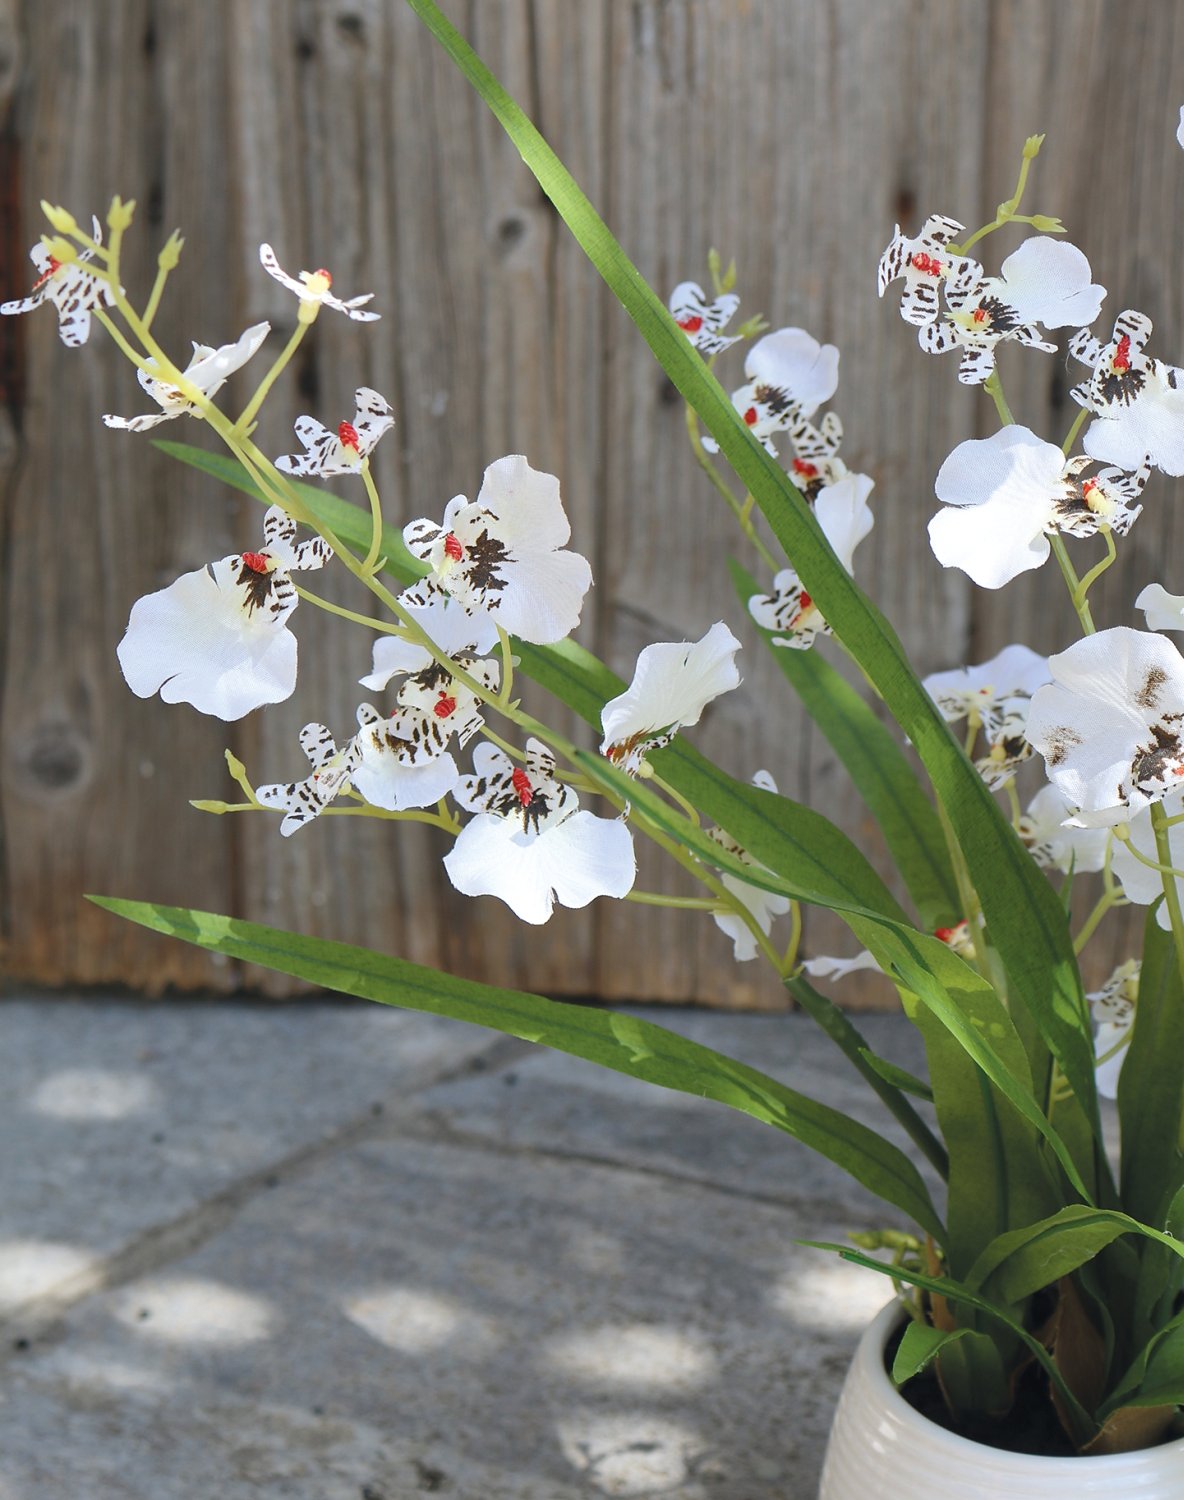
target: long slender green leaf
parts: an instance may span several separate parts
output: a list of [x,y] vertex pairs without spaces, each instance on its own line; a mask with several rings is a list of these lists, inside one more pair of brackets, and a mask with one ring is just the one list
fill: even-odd
[[1121,1235],[1135,1233],[1154,1241],[1180,1257],[1184,1257],[1184,1244],[1122,1213],[1071,1204],[1040,1222],[1002,1234],[984,1248],[965,1280],[970,1287],[1005,1303],[1016,1303],[1078,1269]]
[[[1124,1207],[1135,1216],[1157,1225],[1163,1224],[1169,1203],[1184,1183],[1184,1158],[1181,1135],[1184,1124],[1184,979],[1177,964],[1171,934],[1158,927],[1154,906],[1148,913],[1144,926],[1144,945],[1134,1029],[1119,1079],[1118,1094],[1122,1147],[1121,1181]],[[1163,1066],[1166,1058],[1181,1059],[1180,1067]]]
[[846,1014],[800,976],[787,981],[787,988],[802,1007],[845,1054],[943,1178],[948,1176],[949,1164],[948,1154],[929,1126],[908,1099],[896,1079],[902,1076],[908,1084],[916,1086],[920,1082],[871,1052],[865,1040]]
[[977,1310],[1007,1328],[1028,1350],[1045,1371],[1063,1399],[1066,1411],[1073,1423],[1078,1443],[1083,1444],[1093,1434],[1095,1424],[1071,1390],[1045,1346],[1015,1318],[1008,1309],[1000,1307],[954,1278],[932,1276],[914,1269],[905,1270],[839,1244],[804,1240],[797,1242],[807,1247],[832,1251],[843,1259],[888,1277],[898,1285],[913,1286],[936,1294],[951,1302]]
[[942,1349],[957,1339],[972,1336],[974,1331],[967,1327],[941,1330],[923,1322],[911,1321],[907,1326],[894,1358],[890,1376],[896,1385],[901,1386],[925,1369]]
[[917,1168],[900,1150],[863,1125],[745,1065],[646,1020],[469,981],[359,947],[301,935],[204,912],[91,895],[98,906],[151,929],[246,962],[261,965],[334,991],[404,1008],[457,1018],[574,1055],[666,1088],[719,1101],[791,1135],[844,1169],[873,1193],[905,1212],[926,1232],[942,1242],[945,1232]]
[[[699,415],[765,517],[822,614],[867,673],[925,765],[962,848],[1014,997],[1028,1007],[1087,1115],[1096,1139],[1101,1139],[1088,1015],[1065,915],[1049,882],[1037,869],[921,685],[896,634],[839,563],[803,498],[735,413],[728,396],[624,252],[565,167],[516,103],[432,0],[406,0],[494,114],[598,271],[640,330],[671,381]],[[1098,1153],[1085,1169],[1106,1179],[1105,1161]]]
[[[759,864],[743,865],[641,781],[632,781],[604,758],[578,752],[577,760],[591,779],[627,799],[706,862],[757,886],[830,907],[839,913],[888,974],[921,999],[989,1079],[1051,1146],[1070,1183],[1087,1203],[1093,1198],[1065,1143],[1035,1098],[1027,1055],[1012,1020],[991,986],[941,941],[913,929],[882,885],[878,892],[845,853],[829,870],[825,842],[809,844],[819,829],[776,806],[788,800],[735,780],[684,747],[680,789],[688,791],[697,808],[723,827]],[[655,766],[666,776],[666,751],[653,756]],[[864,904],[870,897],[880,909]]]
[[[924,925],[928,930],[955,925],[961,918],[957,887],[939,820],[899,742],[862,697],[817,650],[789,650],[771,645],[776,632],[759,630],[779,668],[839,758],[876,821]],[[737,594],[743,606],[759,590],[753,577],[734,560],[730,565]]]

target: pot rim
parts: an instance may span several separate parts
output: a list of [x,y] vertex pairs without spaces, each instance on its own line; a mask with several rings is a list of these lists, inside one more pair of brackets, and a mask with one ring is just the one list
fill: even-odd
[[868,1326],[857,1348],[853,1361],[885,1406],[891,1407],[893,1419],[908,1435],[924,1441],[932,1452],[948,1454],[951,1460],[967,1461],[973,1454],[1006,1456],[1011,1459],[1022,1459],[1042,1468],[1050,1477],[1061,1474],[1082,1474],[1082,1464],[1089,1464],[1091,1473],[1125,1469],[1128,1473],[1134,1460],[1154,1458],[1157,1462],[1169,1457],[1184,1461],[1184,1437],[1150,1447],[1117,1454],[1061,1456],[1016,1453],[980,1443],[952,1432],[921,1414],[903,1397],[888,1373],[884,1357],[888,1340],[906,1316],[899,1300],[894,1299],[885,1305]]

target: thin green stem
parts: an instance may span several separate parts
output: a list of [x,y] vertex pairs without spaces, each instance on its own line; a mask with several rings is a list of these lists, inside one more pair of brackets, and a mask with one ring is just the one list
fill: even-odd
[[790,906],[791,930],[789,939],[781,960],[781,970],[783,974],[790,974],[797,965],[797,958],[802,936],[802,903],[791,899]]
[[1171,869],[1171,855],[1170,838],[1165,811],[1160,801],[1151,807],[1151,821],[1155,836],[1159,862],[1163,870],[1162,878],[1165,906],[1169,916],[1179,975],[1184,977],[1184,920],[1176,878],[1177,873]]
[[1111,527],[1103,525],[1099,529],[1107,548],[1107,555],[1082,577],[1073,596],[1074,609],[1079,611],[1081,606],[1085,604],[1088,593],[1093,584],[1114,562],[1117,554]]
[[1156,812],[1162,812],[1160,803],[1156,803],[1152,809],[1152,825],[1156,832],[1157,851],[1160,855],[1160,860],[1153,859],[1141,852],[1134,844],[1131,838],[1116,832],[1115,836],[1124,846],[1129,854],[1139,863],[1158,872],[1164,877],[1166,894],[1168,879],[1184,879],[1184,871],[1172,867],[1170,863],[1170,851],[1165,855],[1160,847],[1159,828],[1163,828],[1166,841],[1167,835],[1166,817],[1161,816],[1157,821]]
[[1033,216],[1020,216],[1017,211],[1026,189],[1031,163],[1039,151],[1043,136],[1029,138],[1025,145],[1015,191],[1010,199],[999,205],[994,219],[977,230],[965,241],[949,247],[951,253],[964,255],[983,238],[1010,222],[1033,223]]
[[688,404],[686,408],[686,423],[688,435],[696,461],[725,501],[745,535],[762,558],[775,574],[779,566],[772,553],[757,532],[751,518],[751,506],[747,514],[743,505],[737,501],[730,488],[719,474],[703,446],[699,428],[698,416],[693,407]]
[[977,968],[984,979],[991,980],[991,971],[981,923],[981,905],[970,878],[961,849],[940,799],[936,805],[951,861],[962,909],[962,916],[966,923],[974,951]]
[[1081,593],[1081,582],[1068,555],[1063,539],[1058,532],[1049,537],[1051,549],[1056,558],[1070,595],[1070,599],[1083,631],[1085,635],[1093,634],[1096,630],[1088,602]]
[[405,636],[404,627],[397,623],[391,623],[354,611],[323,598],[300,585],[296,585],[296,592],[300,598],[330,613],[376,631],[401,637]]
[[498,693],[498,702],[509,705],[514,682],[514,661],[510,638],[501,625],[497,626],[501,664],[501,681]]
[[1107,889],[1100,897],[1086,919],[1074,941],[1074,953],[1079,956],[1108,912],[1116,907],[1129,904],[1121,894],[1112,889]]
[[655,892],[633,891],[628,892],[624,899],[634,903],[652,906],[715,912],[720,911],[720,903],[715,899],[692,897],[674,897]]
[[150,295],[149,300],[142,315],[144,327],[150,329],[158,309],[169,274],[171,268],[161,265],[158,269]]
[[650,778],[651,783],[673,801],[686,815],[693,825],[697,827],[701,826],[701,820],[699,812],[688,799],[657,774],[653,774]]
[[1062,445],[1062,454],[1068,455],[1090,413],[1084,406],[1078,412],[1067,433]]
[[984,383],[983,389],[991,397],[1001,422],[1005,426],[1015,424],[1015,419],[1009,407],[1003,391],[1001,379],[997,367]]
[[363,461],[361,471],[370,504],[372,529],[371,543],[362,564],[363,569],[371,574],[383,565],[378,556],[381,546],[383,531],[383,520],[381,502],[368,460]]
[[287,366],[311,325],[303,321],[298,321],[296,327],[284,348],[264,377],[243,411],[233,425],[234,432],[242,436],[246,435],[257,413],[275,381]]

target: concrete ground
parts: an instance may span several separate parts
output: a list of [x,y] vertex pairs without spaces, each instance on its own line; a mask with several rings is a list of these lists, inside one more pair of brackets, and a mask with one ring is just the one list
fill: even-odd
[[[464,1500],[583,1500],[604,1496],[723,1500],[814,1500],[830,1411],[859,1331],[889,1292],[881,1278],[797,1244],[895,1220],[858,1187],[776,1131],[713,1103],[676,1095],[474,1028],[352,1002],[284,1006],[15,995],[0,1004],[0,1365],[0,1500],[415,1500],[428,1493]],[[655,1007],[646,1014],[880,1126],[885,1119],[841,1056],[803,1017],[728,1016]],[[915,1069],[913,1034],[898,1018],[876,1017],[864,1025],[874,1048]]]

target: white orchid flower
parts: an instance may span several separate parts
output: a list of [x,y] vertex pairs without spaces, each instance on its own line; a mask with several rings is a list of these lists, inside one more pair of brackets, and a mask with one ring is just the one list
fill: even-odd
[[1093,372],[1087,381],[1070,391],[1075,401],[1095,415],[1083,438],[1083,447],[1091,456],[1129,471],[1146,462],[1172,476],[1184,475],[1184,371],[1147,356],[1143,351],[1153,329],[1152,320],[1135,310],[1125,310],[1116,320],[1111,341],[1105,346],[1084,327],[1069,341],[1070,352]]
[[647,754],[668,744],[680,728],[696,725],[706,705],[719,695],[739,686],[740,678],[734,658],[741,645],[726,624],[718,621],[698,642],[658,643],[645,647],[638,656],[633,679],[625,692],[605,704],[601,718],[604,739],[600,748],[603,755],[629,775],[637,775]]
[[787,327],[765,335],[749,349],[745,363],[746,384],[731,394],[733,404],[751,430],[771,454],[777,451],[771,439],[776,432],[789,429],[798,418],[810,418],[837,390],[839,351],[834,345],[822,345],[802,328]]
[[802,962],[802,969],[813,978],[841,979],[854,972],[869,971],[883,973],[881,966],[869,951],[864,950],[849,958],[843,958],[822,956]]
[[[721,884],[750,912],[765,935],[770,933],[773,920],[789,912],[791,903],[789,898],[744,881],[729,873],[720,873]],[[757,941],[748,924],[736,913],[714,911],[711,915],[716,926],[733,940],[734,959],[740,962],[753,960],[759,955]],[[733,837],[719,827],[707,830],[708,837],[744,864],[757,865],[751,856]],[[752,777],[752,785],[776,794],[777,788],[773,778],[767,770],[759,770]]]
[[[262,322],[247,329],[235,343],[214,348],[193,342],[193,355],[182,375],[208,399],[217,394],[232,373],[243,367],[262,345],[270,331],[270,324]],[[105,414],[102,421],[110,428],[135,432],[148,430],[163,422],[185,415],[201,417],[200,409],[176,386],[139,368],[136,377],[143,390],[161,408],[160,412],[129,418]],[[145,362],[155,368],[156,361],[150,358]]]
[[263,550],[231,555],[178,578],[171,586],[136,601],[117,654],[125,678],[135,694],[146,698],[159,691],[164,702],[188,702],[202,712],[232,722],[261,705],[286,700],[296,687],[297,643],[286,622],[299,601],[290,572],[322,567],[331,554],[328,544],[318,537],[295,546],[296,524],[277,506],[265,514]]
[[1129,960],[1117,968],[1102,988],[1087,995],[1097,1027],[1095,1035],[1096,1079],[1099,1095],[1110,1099],[1116,1098],[1119,1078],[1129,1043],[1137,1006],[1141,965],[1138,960]]
[[1085,455],[1066,461],[1060,447],[1042,440],[1024,426],[1008,425],[986,439],[964,441],[944,461],[935,481],[935,492],[946,507],[931,519],[928,529],[932,550],[942,566],[959,568],[981,587],[1000,588],[1023,572],[1042,566],[1050,554],[1049,536],[1059,530],[1078,536],[1092,535],[1104,524],[1118,535],[1127,532],[1142,509],[1133,504],[1150,474],[1146,464],[1133,476],[1111,468],[1083,480],[1080,472],[1093,461]]
[[358,762],[360,752],[356,740],[352,738],[339,748],[327,727],[317,722],[304,725],[299,736],[299,742],[311,765],[311,773],[306,780],[287,784],[269,784],[256,789],[257,800],[265,806],[286,813],[280,825],[280,835],[287,837],[318,816],[347,787]]
[[[59,336],[67,347],[78,348],[88,341],[91,325],[91,311],[97,307],[114,305],[114,290],[110,283],[86,269],[96,252],[92,249],[82,250],[73,261],[59,262],[44,245],[38,242],[29,252],[38,275],[30,296],[0,303],[0,315],[18,315],[34,310],[48,300],[56,309],[59,321]],[[92,237],[98,244],[102,237],[100,225],[96,217],[92,222]]]
[[849,472],[839,455],[843,432],[841,419],[833,411],[825,414],[817,426],[804,417],[799,418],[789,427],[789,435],[794,454],[787,471],[796,486],[811,503],[815,502],[822,491],[846,478]]
[[303,455],[286,455],[275,459],[275,467],[280,471],[299,476],[329,477],[358,472],[381,438],[394,424],[393,410],[387,401],[375,390],[363,386],[356,391],[356,410],[353,421],[342,420],[332,432],[311,416],[303,415],[294,424],[296,434],[306,450]]
[[[830,629],[794,569],[786,567],[775,575],[771,594],[750,596],[747,607],[750,615],[763,630],[778,632],[771,640],[775,646],[797,649],[809,649],[819,633],[830,633]],[[820,490],[814,504],[815,515],[831,546],[848,572],[853,572],[853,552],[873,527],[874,517],[866,502],[875,483],[868,475],[847,473],[841,480]]]
[[[1145,808],[1129,820],[1128,841],[1115,838],[1110,865],[1128,900],[1137,905],[1150,906],[1164,894],[1164,878],[1161,872],[1143,861],[1160,862],[1150,808]],[[1168,828],[1169,865],[1175,869],[1184,868],[1184,824]],[[1184,813],[1184,788],[1162,799],[1164,810],[1169,819]],[[1172,923],[1166,901],[1161,903],[1156,914],[1157,923],[1164,931],[1170,931]]]
[[1179,788],[1184,774],[1184,746],[1181,742],[1181,724],[1184,719],[1184,657],[1164,636],[1116,626],[1088,636],[1048,660],[1052,683],[1039,689],[1033,698],[1025,736],[1045,758],[1049,779],[1078,811],[1070,821],[1076,827],[1103,827],[1131,820],[1142,810]]
[[1066,242],[1040,236],[1029,239],[1004,261],[999,278],[986,277],[973,261],[945,285],[946,310],[939,321],[929,323],[919,329],[918,342],[929,353],[943,353],[956,348],[963,352],[958,378],[964,384],[982,384],[994,371],[996,346],[1003,341],[1014,341],[1044,352],[1056,353],[1056,344],[1041,340],[1036,324],[1054,328],[1096,318],[1105,294],[1104,288],[1091,283],[1089,262],[1081,251]]
[[[350,775],[353,786],[371,805],[391,810],[431,807],[450,794],[459,781],[460,773],[453,756],[444,748],[429,756],[424,753],[425,737],[421,732],[413,737],[407,733],[406,715],[384,718],[370,704],[361,704],[357,711],[359,729],[355,739],[359,758]],[[418,720],[414,728],[422,731],[424,725]]]
[[[454,659],[484,655],[498,643],[497,625],[491,615],[467,611],[442,588],[424,581],[414,592],[407,591],[399,596],[399,602],[444,654]],[[427,648],[399,636],[383,634],[372,646],[372,672],[359,680],[360,684],[374,691],[382,691],[395,675],[417,673],[430,667],[435,659]]]
[[1055,868],[1065,873],[1097,872],[1104,869],[1112,835],[1110,828],[1082,828],[1065,824],[1076,810],[1057,786],[1047,784],[1033,797],[1017,828],[1036,863],[1043,868]]
[[298,297],[301,303],[300,316],[302,321],[310,321],[318,314],[321,304],[342,312],[351,319],[357,321],[373,321],[379,319],[380,314],[362,308],[374,297],[372,292],[344,301],[334,296],[329,292],[334,280],[329,271],[323,268],[313,272],[301,271],[297,280],[281,268],[270,245],[265,243],[260,246],[260,261],[264,269],[275,279]]
[[1171,595],[1160,583],[1146,585],[1135,600],[1136,608],[1143,610],[1148,631],[1184,631],[1184,596]]
[[[556,477],[533,469],[522,455],[513,455],[498,460],[487,468],[476,502],[459,495],[448,503],[441,526],[424,518],[403,528],[408,549],[432,568],[430,582],[448,592],[469,614],[491,616],[508,633],[535,644],[550,644],[565,638],[577,625],[584,597],[591,584],[591,568],[585,558],[562,548],[571,535]],[[430,601],[427,589],[419,584],[404,596],[421,607]]]
[[901,317],[910,325],[921,327],[934,322],[940,312],[938,291],[943,282],[963,274],[975,263],[967,257],[950,256],[945,248],[962,232],[964,226],[953,219],[935,214],[927,219],[917,237],[904,236],[898,224],[894,229],[894,236],[880,258],[877,275],[877,291],[881,299],[892,282],[903,277],[905,284],[900,305]]
[[922,683],[948,723],[969,719],[973,727],[981,727],[987,743],[987,753],[974,764],[993,791],[1004,785],[1033,751],[1024,734],[1032,693],[1050,680],[1047,660],[1025,646],[1016,643],[1005,648],[989,661],[975,666],[930,674]]
[[526,767],[516,766],[502,751],[484,741],[474,752],[475,775],[462,777],[453,794],[459,805],[477,814],[461,831],[443,864],[454,887],[466,895],[493,895],[504,902],[524,921],[538,926],[550,918],[556,901],[570,908],[582,908],[599,896],[624,897],[632,887],[637,872],[632,836],[624,820],[600,818],[580,809],[573,789],[554,778],[554,757],[545,745],[533,739],[527,741]]
[[709,304],[701,285],[686,280],[675,287],[668,304],[672,316],[697,350],[703,355],[714,355],[740,341],[739,337],[724,337],[721,331],[731,319],[739,305],[740,298],[732,293],[722,294]]

